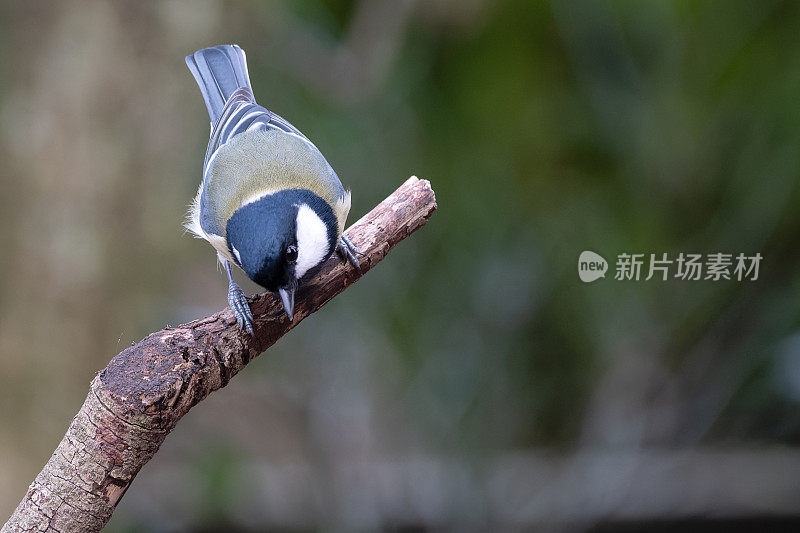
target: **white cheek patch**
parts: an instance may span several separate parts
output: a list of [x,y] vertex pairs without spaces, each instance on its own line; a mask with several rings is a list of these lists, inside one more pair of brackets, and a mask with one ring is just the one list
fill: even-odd
[[296,232],[298,255],[296,263],[295,276],[299,279],[310,269],[317,265],[327,256],[329,247],[327,227],[318,215],[307,204],[300,204],[298,210]]

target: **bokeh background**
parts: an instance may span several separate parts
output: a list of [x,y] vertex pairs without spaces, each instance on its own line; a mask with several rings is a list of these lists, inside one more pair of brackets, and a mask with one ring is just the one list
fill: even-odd
[[[428,226],[397,248],[385,262],[278,343],[186,416],[131,486],[108,527],[108,531],[463,529],[574,531],[757,530],[800,527],[800,189],[800,4],[770,0],[690,2],[475,0],[68,1],[56,2],[5,1],[0,6],[0,515],[8,517],[78,411],[92,377],[121,349],[156,329],[213,313],[225,305],[226,282],[208,245],[183,234],[181,222],[197,186],[208,133],[207,111],[182,57],[206,45],[235,42],[246,50],[258,101],[291,120],[319,146],[353,194],[352,222],[413,174],[431,180],[441,207]],[[583,249],[600,253],[612,262],[618,253],[762,253],[758,281],[578,281],[577,258]]]

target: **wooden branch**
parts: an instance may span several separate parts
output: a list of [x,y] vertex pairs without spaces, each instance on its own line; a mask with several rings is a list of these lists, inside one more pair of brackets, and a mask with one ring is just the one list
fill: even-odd
[[[184,414],[213,391],[225,386],[250,360],[269,347],[301,321],[361,277],[358,271],[335,255],[315,278],[297,290],[294,321],[286,319],[280,300],[269,294],[260,294],[250,300],[255,318],[255,340],[240,332],[230,309],[190,323],[156,332],[120,353],[92,380],[90,392],[59,445],[1,531],[97,531],[103,528],[135,476],[157,451],[165,438]],[[347,230],[346,234],[366,255],[361,259],[362,274],[371,269],[398,243],[425,224],[437,206],[429,182],[412,177],[385,200]]]

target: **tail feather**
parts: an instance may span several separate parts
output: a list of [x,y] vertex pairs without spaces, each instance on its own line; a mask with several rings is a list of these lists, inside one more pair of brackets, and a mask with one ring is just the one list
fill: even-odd
[[252,90],[249,79],[244,51],[238,45],[221,45],[200,50],[185,58],[187,64],[199,86],[208,110],[212,124],[216,123],[220,116],[227,100],[237,89],[244,87]]

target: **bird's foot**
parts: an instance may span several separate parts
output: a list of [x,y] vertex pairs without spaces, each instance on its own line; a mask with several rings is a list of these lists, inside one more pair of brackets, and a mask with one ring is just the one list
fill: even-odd
[[361,273],[361,268],[360,263],[356,256],[357,255],[365,256],[365,254],[353,245],[353,244],[346,236],[342,235],[337,245],[337,249],[343,257],[343,259],[347,260],[357,268]]
[[244,293],[237,283],[231,281],[229,285],[228,296],[228,303],[231,308],[241,330],[246,329],[252,338],[255,338],[253,327],[253,322],[254,318]]

